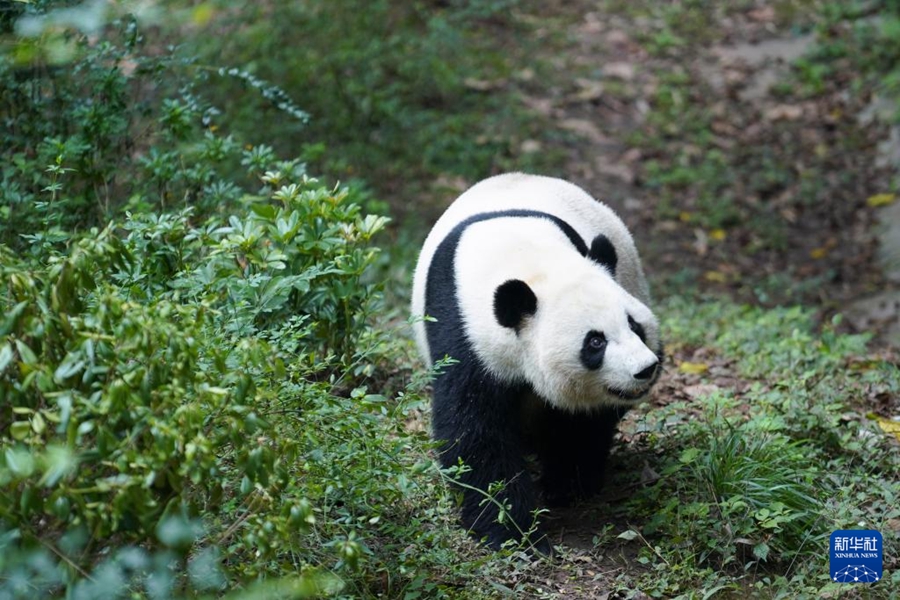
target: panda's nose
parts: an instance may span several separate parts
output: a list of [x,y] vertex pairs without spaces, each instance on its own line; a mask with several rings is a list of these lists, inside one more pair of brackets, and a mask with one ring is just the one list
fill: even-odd
[[645,381],[653,377],[660,361],[657,360],[639,372],[633,375],[634,379],[642,381]]

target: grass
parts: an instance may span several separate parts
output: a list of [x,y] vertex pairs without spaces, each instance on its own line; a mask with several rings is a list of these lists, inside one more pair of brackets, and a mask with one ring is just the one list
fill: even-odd
[[[799,308],[764,310],[713,299],[698,305],[675,299],[660,308],[669,338],[673,340],[676,369],[699,347],[710,357],[703,377],[678,372],[679,383],[706,386],[697,398],[648,408],[624,430],[633,443],[618,452],[626,472],[639,472],[648,465],[659,474],[658,481],[639,487],[625,503],[606,506],[614,520],[627,519],[630,529],[645,542],[635,561],[646,570],[626,569],[618,576],[619,592],[638,589],[652,597],[694,598],[712,590],[740,590],[758,597],[814,598],[846,589],[827,581],[828,537],[835,528],[871,528],[885,532],[885,571],[890,580],[867,589],[865,597],[890,598],[889,586],[900,583],[896,558],[900,548],[893,524],[899,515],[896,486],[900,478],[900,459],[893,441],[862,413],[866,397],[874,393],[898,394],[900,383],[896,362],[867,353],[864,337],[837,334],[830,325],[817,332],[810,311]],[[616,548],[616,538],[607,547]]]

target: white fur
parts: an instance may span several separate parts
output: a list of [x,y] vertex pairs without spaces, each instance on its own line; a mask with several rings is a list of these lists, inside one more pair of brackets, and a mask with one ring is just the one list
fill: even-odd
[[[437,245],[458,223],[474,214],[513,209],[534,210],[552,214],[567,222],[588,244],[601,232],[614,244],[618,259],[615,279],[590,259],[580,255],[560,228],[550,220],[515,217],[492,219],[470,225],[460,239],[456,257],[457,292],[468,340],[489,371],[503,381],[528,381],[538,395],[561,408],[584,411],[600,404],[631,404],[606,390],[612,388],[630,393],[639,391],[642,384],[631,376],[655,362],[659,340],[659,325],[648,306],[649,292],[634,243],[624,224],[611,210],[574,185],[558,179],[521,174],[507,174],[484,180],[460,196],[437,222],[423,245],[414,277],[412,315],[423,315],[427,272]],[[539,300],[537,312],[516,331],[499,325],[493,313],[495,288],[509,279],[520,279],[529,285]],[[580,362],[580,352],[585,335],[591,329],[605,333],[607,345],[602,368],[590,372]],[[430,362],[424,322],[415,323],[416,341],[425,360]],[[648,348],[628,326],[628,314],[645,327]]]

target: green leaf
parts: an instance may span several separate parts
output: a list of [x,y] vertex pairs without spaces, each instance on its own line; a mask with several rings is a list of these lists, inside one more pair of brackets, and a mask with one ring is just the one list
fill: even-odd
[[628,529],[617,536],[617,539],[623,539],[629,541],[631,541],[637,538],[639,534],[633,530]]
[[31,424],[27,421],[16,421],[10,427],[10,433],[13,439],[20,441],[25,439],[31,431]]
[[158,524],[156,530],[157,538],[165,545],[171,548],[184,548],[188,547],[202,535],[202,527],[199,521],[192,520],[181,514],[175,514],[163,518]]
[[0,375],[4,372],[7,366],[13,361],[14,355],[11,345],[9,343],[5,343],[0,349]]
[[691,447],[684,450],[679,457],[679,461],[683,464],[689,464],[693,462],[701,452],[700,449]]
[[29,365],[33,365],[37,363],[37,357],[30,347],[20,340],[16,340],[15,342],[17,350],[24,364]]
[[[28,304],[28,301],[22,301],[15,306],[9,311],[0,328],[0,337],[5,337],[12,331],[15,326],[17,321],[24,311]],[[0,367],[0,371],[2,371],[2,367]]]
[[762,561],[766,560],[768,556],[770,548],[764,541],[754,546],[752,550],[753,555],[757,558]]
[[78,463],[77,459],[70,449],[64,446],[53,445],[48,447],[44,455],[44,473],[39,484],[45,487],[55,487],[62,479],[70,474],[75,472]]
[[40,435],[45,431],[46,427],[46,421],[40,413],[36,413],[32,419],[31,426],[35,433]]
[[[33,455],[28,450],[20,449],[7,448],[4,454],[7,468],[16,476],[21,479],[31,476],[35,468],[35,461]],[[30,428],[27,423],[24,424]]]
[[191,558],[188,564],[188,573],[192,584],[199,590],[219,590],[223,589],[227,582],[219,564],[221,559],[218,549],[214,547],[209,547],[202,550]]
[[54,378],[58,383],[62,383],[67,379],[80,372],[85,367],[85,361],[80,358],[80,353],[69,353],[55,371]]
[[269,204],[257,203],[253,203],[250,207],[255,214],[265,219],[271,220],[275,219],[278,210],[276,206]]

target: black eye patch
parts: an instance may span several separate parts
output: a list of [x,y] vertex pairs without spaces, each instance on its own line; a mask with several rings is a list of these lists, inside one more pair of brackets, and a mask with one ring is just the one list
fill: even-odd
[[602,366],[607,345],[607,340],[603,333],[592,330],[585,335],[580,355],[581,360],[586,369],[590,370],[594,370],[598,369]]
[[628,321],[630,329],[646,344],[646,333],[642,325],[635,321],[629,314]]

